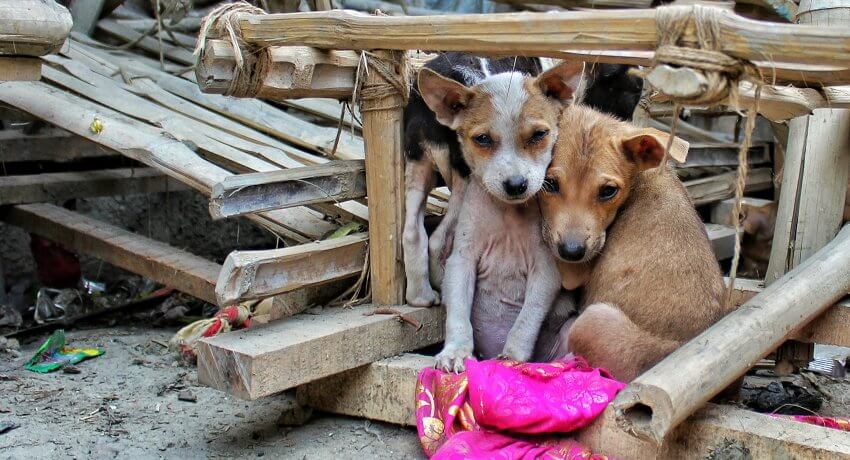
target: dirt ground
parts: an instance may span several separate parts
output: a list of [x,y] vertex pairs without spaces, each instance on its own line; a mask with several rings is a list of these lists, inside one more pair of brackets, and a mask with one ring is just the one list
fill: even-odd
[[[325,414],[314,414],[307,424],[295,427],[283,425],[280,418],[291,418],[295,406],[291,397],[284,395],[248,402],[228,397],[223,393],[197,385],[195,368],[181,364],[176,355],[158,343],[166,343],[173,333],[173,329],[129,328],[120,326],[67,332],[69,346],[101,346],[107,351],[104,355],[78,364],[79,374],[62,373],[38,374],[24,370],[22,366],[36,350],[42,339],[21,345],[19,357],[0,352],[0,423],[11,422],[21,426],[0,435],[0,459],[72,458],[79,459],[130,459],[283,458],[303,459],[352,458],[394,459],[423,458],[414,430],[385,424]],[[187,389],[198,399],[195,403],[178,400],[178,395]]]

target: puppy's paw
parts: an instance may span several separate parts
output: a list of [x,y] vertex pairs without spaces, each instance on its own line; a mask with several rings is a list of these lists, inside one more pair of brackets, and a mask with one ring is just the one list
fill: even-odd
[[412,306],[423,307],[439,306],[442,303],[439,295],[431,286],[426,284],[418,289],[411,289],[412,285],[408,285],[406,296],[407,303]]
[[511,346],[513,345],[508,342],[502,352],[498,355],[498,359],[503,360],[515,361],[522,362],[527,362],[531,357],[533,350],[528,350],[523,347]]
[[448,343],[436,357],[436,367],[446,372],[453,372],[457,373],[465,371],[465,360],[472,357],[472,346],[456,346]]

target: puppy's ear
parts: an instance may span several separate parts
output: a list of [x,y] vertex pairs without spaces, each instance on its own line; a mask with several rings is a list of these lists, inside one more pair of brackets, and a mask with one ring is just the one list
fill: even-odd
[[[640,169],[648,169],[656,167],[662,162],[665,156],[664,152],[670,137],[669,134],[653,128],[644,128],[631,133],[622,140],[623,147],[626,154],[631,161],[638,165]],[[675,136],[669,153],[670,157],[680,163],[684,163],[686,158],[689,147],[689,143]]]
[[458,116],[466,107],[473,94],[471,90],[459,82],[446,78],[427,68],[422,68],[419,73],[418,80],[419,90],[426,104],[435,114],[438,121],[442,124],[454,129]]
[[539,75],[536,79],[536,83],[541,90],[546,96],[564,103],[570,102],[581,80],[585,63],[581,61],[563,61],[558,65],[550,69]]

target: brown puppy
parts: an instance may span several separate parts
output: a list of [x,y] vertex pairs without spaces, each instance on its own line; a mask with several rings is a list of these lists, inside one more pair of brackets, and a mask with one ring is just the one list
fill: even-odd
[[[565,325],[562,331],[563,352],[574,352],[587,358],[592,365],[607,368],[619,379],[630,381],[722,317],[724,284],[704,229],[683,186],[673,172],[665,168],[661,175],[656,167],[662,162],[669,135],[654,129],[638,128],[582,106],[565,108],[560,120],[560,128],[543,191],[539,196],[543,218],[544,238],[557,258],[564,286],[569,289],[584,285],[581,311],[577,319]],[[681,161],[687,149],[687,143],[676,138],[670,156]]]

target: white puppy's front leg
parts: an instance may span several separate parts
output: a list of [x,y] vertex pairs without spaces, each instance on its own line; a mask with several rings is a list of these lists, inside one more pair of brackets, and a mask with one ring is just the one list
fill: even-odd
[[540,329],[560,290],[560,283],[557,268],[548,250],[537,252],[534,266],[528,277],[525,299],[521,310],[507,337],[504,349],[500,357],[520,361],[527,361],[532,357]]
[[476,271],[477,261],[467,239],[470,235],[464,235],[462,230],[456,236],[456,245],[446,264],[446,275],[443,285],[443,300],[447,310],[446,327],[446,337],[443,349],[436,357],[437,367],[447,371],[462,372],[465,368],[464,360],[472,356],[474,346],[471,320],[472,306],[477,275]]

